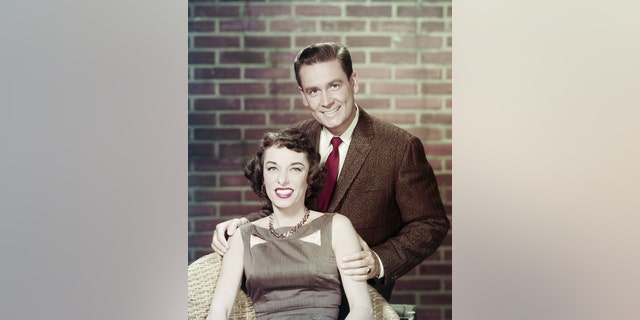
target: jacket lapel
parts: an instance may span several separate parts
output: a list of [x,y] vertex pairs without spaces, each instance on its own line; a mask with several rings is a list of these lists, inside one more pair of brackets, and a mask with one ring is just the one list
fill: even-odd
[[372,149],[373,129],[373,118],[361,108],[359,108],[360,112],[358,122],[354,130],[351,141],[343,167],[335,187],[334,193],[331,200],[328,208],[328,212],[333,212],[343,200],[347,191],[360,170],[364,162]]

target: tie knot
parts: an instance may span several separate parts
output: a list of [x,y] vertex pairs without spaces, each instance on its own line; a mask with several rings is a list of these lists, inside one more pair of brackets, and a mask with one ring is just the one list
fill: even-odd
[[342,142],[343,141],[339,138],[341,137],[334,137],[331,139],[331,143],[333,147],[333,148],[337,148]]

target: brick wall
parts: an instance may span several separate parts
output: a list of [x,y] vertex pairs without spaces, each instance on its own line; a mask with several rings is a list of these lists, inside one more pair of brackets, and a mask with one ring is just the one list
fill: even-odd
[[[452,140],[451,117],[451,22],[452,10],[451,1],[355,1],[203,1],[189,0],[189,102],[189,190],[188,226],[189,242],[189,263],[210,251],[211,233],[216,224],[259,208],[261,204],[251,190],[242,174],[242,166],[256,150],[257,143],[265,131],[281,128],[310,117],[302,103],[293,74],[292,62],[296,52],[307,44],[318,41],[338,41],[347,45],[352,54],[354,69],[359,73],[360,91],[355,97],[359,104],[373,115],[391,122],[421,138],[424,143],[428,159],[436,172],[447,213],[451,218],[451,146]],[[441,248],[433,255],[398,281],[391,302],[418,305],[419,319],[451,319],[451,233]]]

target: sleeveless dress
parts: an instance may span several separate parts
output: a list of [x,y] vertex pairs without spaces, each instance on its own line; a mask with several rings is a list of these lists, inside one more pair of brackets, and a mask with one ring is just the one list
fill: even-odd
[[[296,233],[281,239],[273,236],[268,229],[249,224],[240,226],[244,243],[244,269],[247,295],[252,299],[257,320],[278,319],[307,319],[320,320],[337,319],[341,300],[341,292],[340,279],[331,242],[333,213],[328,213],[300,227]],[[280,234],[289,231],[290,227],[276,229]]]

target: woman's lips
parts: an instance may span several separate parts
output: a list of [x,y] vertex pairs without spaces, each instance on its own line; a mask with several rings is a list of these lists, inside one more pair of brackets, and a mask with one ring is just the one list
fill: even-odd
[[285,199],[291,197],[291,194],[292,196],[294,190],[290,188],[277,188],[275,191],[276,196],[277,196],[280,198]]

